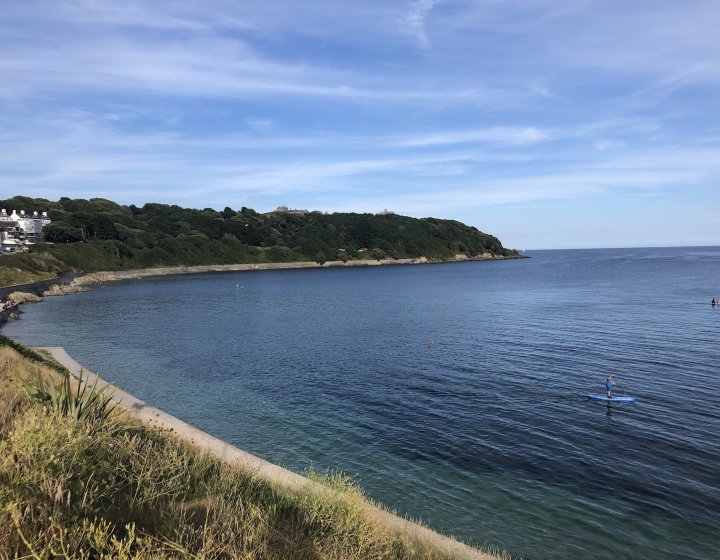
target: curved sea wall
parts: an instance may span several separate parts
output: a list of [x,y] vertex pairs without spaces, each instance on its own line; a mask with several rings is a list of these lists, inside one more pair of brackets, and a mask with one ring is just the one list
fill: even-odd
[[[376,260],[328,261],[322,264],[315,262],[307,262],[265,263],[160,267],[114,271],[104,271],[83,274],[65,282],[54,282],[45,289],[39,289],[38,292],[45,296],[62,295],[86,290],[95,285],[108,282],[136,279],[145,277],[216,272],[233,272],[267,270],[322,268],[333,268],[429,264],[433,263],[425,257],[410,259],[392,259]],[[489,253],[485,253],[477,257],[469,258],[464,255],[459,255],[453,260],[447,262],[457,262],[513,259],[519,257],[510,257],[500,256]]]
[[[438,264],[438,261],[431,261],[425,257],[409,259],[394,259],[372,260],[328,261],[322,264],[310,261],[273,263],[236,264],[160,267],[111,271],[104,271],[76,274],[70,274],[20,285],[0,286],[0,299],[15,291],[34,293],[44,296],[62,295],[86,290],[95,285],[107,282],[135,279],[152,276],[205,273],[210,272],[232,272],[262,270],[356,267],[424,264]],[[441,262],[461,262],[528,258],[522,255],[510,256],[498,255],[488,252],[475,257],[459,254],[450,260]]]
[[0,287],[0,298],[5,298],[13,292],[23,292],[40,294],[54,287],[52,286],[67,284],[73,281],[76,275],[65,275],[65,276],[18,285],[13,285]]
[[363,266],[376,266],[396,264],[423,264],[429,262],[424,258],[414,259],[384,260],[376,261],[329,261],[321,265],[315,262],[260,263],[248,264],[206,265],[190,266],[160,267],[114,271],[103,271],[84,274],[76,277],[67,283],[50,286],[48,290],[44,291],[42,295],[60,295],[85,290],[94,285],[109,282],[136,279],[155,276],[194,274],[213,272],[234,272],[264,270],[324,268]]
[[[298,490],[314,483],[309,479],[243,451],[182,421],[175,417],[149,405],[133,396],[110,384],[78,363],[62,347],[50,347],[39,349],[49,352],[55,360],[68,369],[76,378],[82,373],[84,379],[92,386],[96,383],[99,390],[106,386],[111,391],[115,400],[132,415],[144,422],[172,431],[176,436],[227,462],[243,466],[272,484],[277,485],[291,491]],[[369,517],[390,530],[403,534],[436,550],[459,560],[497,560],[497,556],[491,555],[470,547],[413,522],[394,515],[368,502],[366,508]]]

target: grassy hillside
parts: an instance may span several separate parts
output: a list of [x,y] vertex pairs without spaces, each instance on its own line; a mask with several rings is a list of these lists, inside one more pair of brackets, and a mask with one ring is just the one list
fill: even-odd
[[369,516],[360,492],[339,475],[323,479],[332,490],[320,492],[310,487],[295,492],[279,489],[236,466],[226,464],[163,432],[117,413],[86,416],[73,408],[66,409],[29,399],[15,376],[30,380],[40,376],[48,383],[55,383],[63,369],[43,357],[0,336],[0,558],[153,558],[225,558],[323,560],[358,559],[440,559],[453,557],[385,528]]
[[0,262],[0,285],[50,277],[67,272],[110,270],[164,266],[277,262],[413,258],[422,257],[442,262],[459,254],[472,258],[487,253],[502,256],[513,256],[516,252],[505,249],[497,238],[456,221],[431,218],[419,219],[396,215],[308,213],[304,214],[278,213],[259,214],[251,209],[197,210],[162,204],[147,204],[142,207],[120,205],[104,199],[87,200],[63,198],[56,202],[25,197],[16,197],[0,201],[0,206],[9,210],[46,211],[53,222],[45,228],[47,244],[33,246],[30,254],[2,258]]

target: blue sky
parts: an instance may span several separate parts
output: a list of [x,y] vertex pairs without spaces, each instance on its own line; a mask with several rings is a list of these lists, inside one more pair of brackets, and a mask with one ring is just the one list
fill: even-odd
[[0,196],[102,197],[126,204],[161,202],[196,208],[250,207],[265,212],[279,205],[327,211],[376,212],[386,208],[401,214],[457,219],[498,236],[505,245],[519,249],[720,244],[720,3],[716,0],[597,0],[386,0],[222,1],[0,0]]

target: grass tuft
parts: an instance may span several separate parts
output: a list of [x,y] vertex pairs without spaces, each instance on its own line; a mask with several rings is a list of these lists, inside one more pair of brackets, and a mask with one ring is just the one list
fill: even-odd
[[70,372],[65,371],[60,374],[61,379],[58,384],[47,382],[43,375],[37,372],[34,378],[27,380],[16,372],[16,376],[26,394],[33,400],[48,408],[55,410],[64,416],[68,416],[83,424],[94,425],[102,423],[108,420],[118,405],[113,402],[113,391],[109,391],[107,386],[100,389],[97,388],[98,377],[96,377],[91,386],[83,378],[82,369],[78,379],[71,380]]
[[[451,559],[456,557],[387,528],[369,516],[367,502],[354,481],[339,473],[310,473],[307,487],[292,491],[277,487],[248,471],[203,452],[163,430],[141,423],[127,415],[88,413],[86,393],[66,385],[66,372],[60,372],[30,351],[20,354],[15,348],[0,344],[0,558],[135,559],[195,558],[200,559],[336,560],[345,559],[372,560]],[[21,389],[15,378],[34,379]],[[94,403],[106,402],[104,392]]]

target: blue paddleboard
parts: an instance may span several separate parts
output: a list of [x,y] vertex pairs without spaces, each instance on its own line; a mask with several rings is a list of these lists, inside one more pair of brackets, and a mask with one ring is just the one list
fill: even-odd
[[604,394],[592,393],[594,394],[587,394],[587,398],[591,400],[603,401],[612,402],[632,402],[636,400],[636,397],[624,395],[625,396],[616,396],[608,397]]

